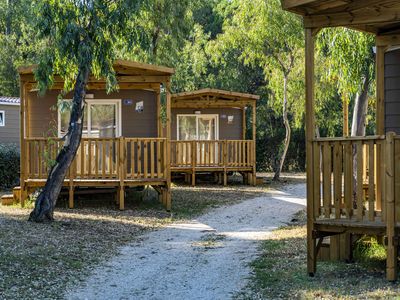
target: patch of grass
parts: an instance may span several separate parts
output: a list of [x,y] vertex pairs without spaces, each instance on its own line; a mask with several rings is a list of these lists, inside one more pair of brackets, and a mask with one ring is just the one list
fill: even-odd
[[[358,247],[357,259],[355,263],[347,264],[343,262],[318,262],[317,272],[314,278],[308,277],[306,262],[306,227],[302,225],[291,225],[279,229],[274,232],[271,238],[264,242],[261,247],[261,254],[251,265],[253,273],[250,283],[246,289],[237,295],[238,299],[351,299],[360,298],[365,299],[392,298],[399,297],[400,289],[398,285],[394,285],[385,280],[385,264],[381,259],[383,254],[382,247],[377,244],[376,240],[371,239],[360,241]],[[376,260],[373,264],[369,263],[371,258]],[[369,246],[364,245],[367,240]]]

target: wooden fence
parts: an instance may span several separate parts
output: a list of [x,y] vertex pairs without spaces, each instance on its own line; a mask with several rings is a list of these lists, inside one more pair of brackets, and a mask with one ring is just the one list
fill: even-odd
[[[165,179],[168,177],[166,156],[167,144],[166,138],[82,138],[81,143],[74,160],[68,172],[67,178],[86,179],[120,179],[129,180],[152,179]],[[46,179],[51,166],[55,163],[57,154],[63,145],[63,141],[59,139],[31,138],[25,139],[26,147],[25,159],[26,163],[26,177],[29,179]]]
[[254,148],[254,141],[250,140],[227,140],[205,141],[200,141],[171,141],[171,167],[176,169],[195,168],[222,168],[226,167],[231,168],[251,168],[255,165]]

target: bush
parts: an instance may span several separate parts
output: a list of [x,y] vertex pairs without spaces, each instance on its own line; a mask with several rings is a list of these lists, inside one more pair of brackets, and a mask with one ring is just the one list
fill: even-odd
[[10,144],[0,144],[0,188],[7,189],[15,186],[19,184],[20,157],[19,150],[16,145]]

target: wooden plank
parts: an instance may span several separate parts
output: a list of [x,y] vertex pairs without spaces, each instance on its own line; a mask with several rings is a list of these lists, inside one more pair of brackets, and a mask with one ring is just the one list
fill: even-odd
[[326,218],[330,218],[331,211],[332,197],[332,193],[331,189],[332,185],[331,168],[332,161],[331,160],[331,145],[328,143],[323,143],[323,207],[324,215]]
[[144,161],[143,166],[144,164],[144,170],[143,175],[144,173],[144,178],[148,178],[148,140],[144,140],[143,142],[144,152]]
[[342,145],[339,143],[335,143],[334,146],[334,160],[333,164],[334,182],[334,200],[335,214],[335,218],[339,219],[341,217],[341,213],[342,191]]
[[42,172],[43,168],[43,162],[42,158],[44,154],[43,149],[43,141],[38,141],[38,153],[37,151],[38,157],[38,178],[42,178],[43,174]]
[[369,153],[368,162],[369,166],[368,171],[368,197],[369,207],[368,205],[369,210],[368,217],[369,221],[374,221],[375,217],[375,143],[371,140],[368,145],[369,145]]
[[353,162],[352,147],[352,143],[348,142],[344,144],[344,178],[344,199],[346,211],[346,216],[348,219],[352,217],[353,211],[352,207],[353,207],[352,203],[353,185]]
[[357,156],[356,154],[357,160],[357,173],[356,177],[357,183],[356,192],[357,212],[357,221],[362,221],[363,219],[363,215],[364,209],[363,200],[363,146],[362,142],[357,142],[356,146]]
[[321,168],[320,170],[321,162],[321,148],[318,142],[314,142],[313,149],[313,175],[314,193],[313,198],[314,196],[314,214],[317,219],[320,216],[321,200]]
[[155,161],[154,146],[154,142],[152,139],[150,142],[150,172],[151,178],[154,178]]
[[156,143],[157,147],[157,178],[161,178],[162,177],[161,162],[161,158],[162,154],[161,149],[161,143],[163,142],[158,140]]
[[135,162],[136,162],[135,156],[136,144],[136,140],[131,139],[130,142],[131,155],[130,159],[131,165],[131,178],[136,178]]
[[88,167],[88,176],[91,177],[92,171],[92,140],[90,139],[87,140],[88,148],[88,153],[87,157]]
[[80,148],[80,152],[81,156],[80,159],[81,163],[80,170],[80,176],[83,177],[85,176],[85,151],[84,153],[85,145],[85,140],[83,139],[81,139]]
[[113,177],[114,168],[113,163],[113,157],[115,148],[114,147],[114,142],[112,140],[108,140],[109,152],[109,158],[108,156],[109,162],[109,177]]
[[95,174],[96,178],[99,178],[99,142],[96,138],[94,145],[95,147],[95,153],[94,160],[95,164],[94,168],[95,170]]
[[102,170],[102,178],[105,178],[106,166],[106,148],[105,141],[103,140],[101,140],[102,150],[102,156],[101,160]]
[[[398,195],[400,195],[400,144],[400,140],[396,139],[394,141],[394,166],[395,186],[395,199],[397,199]],[[395,220],[396,222],[400,222],[400,201],[395,201]]]
[[137,142],[137,164],[138,172],[137,170],[138,178],[140,178],[142,177],[142,142],[143,141],[139,140]]

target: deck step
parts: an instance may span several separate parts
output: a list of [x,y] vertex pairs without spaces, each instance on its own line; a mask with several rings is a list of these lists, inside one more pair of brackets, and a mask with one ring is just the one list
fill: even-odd
[[1,197],[1,204],[4,205],[13,205],[14,203],[14,198],[13,194],[6,194]]

